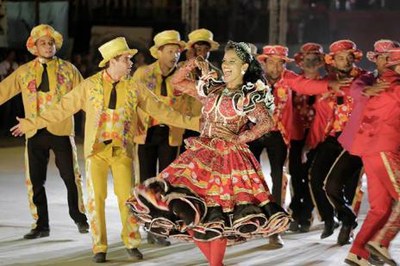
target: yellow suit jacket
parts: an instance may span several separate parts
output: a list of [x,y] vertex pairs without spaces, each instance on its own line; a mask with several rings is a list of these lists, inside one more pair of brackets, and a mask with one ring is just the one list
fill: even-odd
[[[25,117],[31,119],[38,117],[38,107],[37,88],[40,86],[43,68],[37,58],[21,66],[0,83],[0,105],[13,97],[19,93],[22,93],[23,102],[25,113]],[[79,84],[83,79],[81,75],[74,65],[64,60],[57,58],[47,62],[47,67],[50,89],[50,93],[54,96],[53,104],[57,103],[61,98]],[[69,115],[62,120],[55,121],[46,125],[48,131],[55,135],[62,136],[73,136],[74,132],[73,120],[73,116]],[[36,134],[36,130],[32,130],[25,135],[28,139]]]
[[[84,148],[84,153],[86,158],[96,153],[104,148],[104,144],[96,139],[98,129],[101,116],[104,109],[104,99],[103,82],[105,82],[103,75],[103,70],[85,80],[73,90],[64,96],[59,103],[43,113],[36,120],[26,119],[21,121],[21,128],[23,132],[28,132],[37,128],[42,128],[49,124],[57,121],[61,121],[82,109],[86,112]],[[194,118],[185,116],[160,101],[152,92],[147,89],[143,83],[136,82],[131,78],[121,79],[119,86],[125,88],[127,97],[124,102],[124,107],[127,114],[124,124],[124,128],[122,144],[125,151],[128,156],[133,157],[133,137],[137,135],[138,113],[139,107],[143,112],[147,112],[153,117],[162,122],[170,124],[176,127],[186,128],[194,130],[199,130],[199,117]]]
[[[178,96],[174,96],[174,90],[170,83],[170,76],[166,80],[168,97],[160,96],[161,90],[162,74],[158,60],[152,64],[138,68],[134,74],[133,77],[134,82],[144,84],[146,90],[153,93],[159,97],[161,101],[170,106],[181,113],[187,113],[187,101],[186,97]],[[137,111],[138,114],[137,129],[136,133],[134,137],[134,142],[140,144],[144,144],[146,139],[148,129],[151,125],[151,119],[150,112],[146,111],[139,107]],[[171,123],[166,123],[169,127],[169,146],[178,146],[182,144],[182,137],[185,129],[176,127]]]

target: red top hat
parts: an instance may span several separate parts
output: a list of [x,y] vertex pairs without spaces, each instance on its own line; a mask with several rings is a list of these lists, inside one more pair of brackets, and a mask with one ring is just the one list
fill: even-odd
[[323,47],[320,44],[314,43],[309,42],[304,44],[300,47],[300,51],[294,55],[294,59],[298,65],[303,59],[304,54],[311,54],[309,53],[320,55],[324,55],[323,51]]
[[261,55],[257,56],[257,59],[260,61],[264,61],[266,58],[274,56],[284,60],[284,61],[289,62],[293,61],[293,59],[289,58],[288,55],[288,51],[289,51],[287,47],[280,45],[267,45],[263,47],[263,52]]
[[387,64],[385,66],[387,67],[396,65],[400,64],[400,48],[393,48],[395,49],[388,50],[388,55],[389,55]]
[[376,41],[374,45],[374,51],[371,51],[367,52],[367,57],[369,61],[375,62],[376,61],[376,57],[381,54],[386,53],[390,50],[395,48],[400,47],[400,45],[398,42],[390,40],[385,39],[381,39],[381,40]]
[[325,60],[326,64],[332,64],[334,55],[340,52],[348,51],[353,53],[354,56],[356,61],[359,61],[362,57],[363,54],[361,50],[359,50],[354,42],[350,40],[340,40],[331,44],[329,48],[330,52],[325,56]]

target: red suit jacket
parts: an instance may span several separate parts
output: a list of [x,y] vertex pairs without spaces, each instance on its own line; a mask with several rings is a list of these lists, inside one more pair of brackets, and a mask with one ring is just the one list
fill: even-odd
[[284,141],[288,146],[294,129],[293,124],[293,113],[292,94],[291,90],[293,90],[300,94],[313,95],[328,92],[328,80],[318,80],[308,79],[289,70],[284,70],[284,71],[280,80],[274,84],[273,94],[275,98],[275,110],[273,115],[277,128],[282,134]]
[[390,87],[376,96],[371,97],[366,104],[364,110],[361,120],[360,126],[355,136],[353,144],[352,143],[351,153],[360,156],[380,152],[399,152],[400,146],[400,75],[391,70],[386,70],[381,77],[382,80],[390,83]]
[[[347,106],[347,113],[349,113],[353,107],[353,100],[350,91],[350,87],[353,83],[349,86],[342,87],[339,95],[330,95],[326,98],[318,97],[314,106],[316,114],[310,128],[309,133],[306,140],[307,145],[311,148],[315,148],[318,144],[324,141],[332,132],[334,127],[335,119],[335,110],[340,107],[337,103],[337,97],[341,96],[343,99],[343,104]],[[367,73],[363,70],[356,67],[352,70],[351,76],[357,78],[361,75]],[[342,118],[344,122],[343,121],[341,125],[345,124],[349,116],[346,113],[346,117]],[[327,80],[337,77],[332,75],[325,78]]]

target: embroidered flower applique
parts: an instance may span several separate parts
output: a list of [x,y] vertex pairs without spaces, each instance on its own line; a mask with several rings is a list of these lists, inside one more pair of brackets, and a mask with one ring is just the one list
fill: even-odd
[[31,93],[35,93],[36,91],[36,80],[34,80],[36,79],[32,80],[29,82],[27,87],[28,89]]

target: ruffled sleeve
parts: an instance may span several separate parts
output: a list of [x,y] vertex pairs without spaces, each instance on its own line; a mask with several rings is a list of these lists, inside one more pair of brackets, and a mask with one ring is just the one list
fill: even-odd
[[254,125],[249,129],[241,133],[238,138],[238,143],[247,143],[259,138],[263,135],[270,131],[274,124],[273,119],[271,115],[269,110],[264,103],[258,103],[253,110],[247,113],[247,116]]
[[234,107],[237,113],[246,115],[247,117],[254,125],[247,130],[241,133],[238,138],[238,143],[246,143],[257,139],[266,133],[270,131],[274,124],[272,116],[274,108],[274,99],[271,93],[271,89],[259,80],[254,84],[248,83],[242,87],[241,92],[236,94],[233,98]]
[[190,77],[190,75],[196,67],[194,59],[191,59],[184,64],[173,76],[171,80],[171,83],[174,88],[174,94],[179,95],[183,93],[191,96],[203,102],[209,93],[217,89],[221,88],[224,82],[216,79],[216,71],[211,71],[207,74],[202,76],[198,81]]

